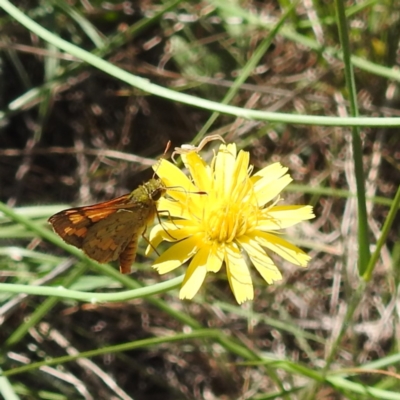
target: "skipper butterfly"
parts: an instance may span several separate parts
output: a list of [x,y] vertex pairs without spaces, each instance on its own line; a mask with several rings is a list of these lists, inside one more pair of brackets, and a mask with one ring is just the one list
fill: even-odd
[[105,263],[119,259],[120,273],[127,274],[131,272],[131,266],[135,259],[136,255],[139,236],[143,234],[148,224],[152,222],[157,212],[157,202],[166,192],[166,188],[160,179],[153,178],[130,193],[112,200],[89,206],[67,209],[55,214],[49,218],[49,222],[55,231],[65,242],[83,250],[87,256],[101,263]]

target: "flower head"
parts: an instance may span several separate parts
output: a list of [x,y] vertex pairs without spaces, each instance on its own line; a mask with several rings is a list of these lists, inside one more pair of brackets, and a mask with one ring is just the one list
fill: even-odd
[[170,219],[154,227],[150,235],[150,243],[154,248],[163,241],[175,243],[155,261],[154,267],[161,274],[169,272],[191,259],[180,292],[180,299],[192,299],[201,286],[208,272],[218,272],[224,264],[230,286],[238,303],[253,299],[253,286],[248,264],[244,253],[267,283],[272,283],[282,278],[280,272],[267,252],[272,251],[296,265],[305,266],[311,258],[300,249],[279,236],[279,231],[300,222],[314,217],[311,206],[292,205],[292,206],[279,205],[279,194],[292,180],[285,167],[278,163],[274,163],[251,175],[253,169],[249,162],[249,153],[244,151],[237,153],[236,144],[221,145],[209,166],[202,158],[194,151],[182,154],[182,158],[191,176],[191,181],[178,167],[163,159],[156,167],[157,173],[167,187],[176,187],[180,189],[167,191],[170,198],[161,198],[158,209],[169,213]]

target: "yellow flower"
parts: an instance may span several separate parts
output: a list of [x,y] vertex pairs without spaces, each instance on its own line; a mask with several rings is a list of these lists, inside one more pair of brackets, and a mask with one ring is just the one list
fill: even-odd
[[167,187],[174,187],[178,189],[168,191],[169,198],[161,198],[158,210],[168,213],[170,219],[154,227],[150,234],[149,252],[163,241],[175,243],[155,261],[154,267],[161,274],[168,273],[191,259],[180,292],[180,299],[192,299],[201,286],[208,272],[218,272],[224,263],[230,286],[238,303],[253,299],[253,285],[245,254],[266,282],[271,284],[283,277],[265,249],[274,252],[296,265],[305,266],[310,258],[307,254],[278,235],[280,230],[314,217],[311,206],[289,206],[279,205],[279,193],[293,180],[287,173],[288,169],[277,163],[268,166],[251,176],[253,167],[249,165],[249,153],[244,151],[237,153],[236,144],[221,145],[211,164],[207,165],[195,151],[182,154],[182,158],[191,175],[191,181],[178,167],[163,159],[155,168],[157,173]]

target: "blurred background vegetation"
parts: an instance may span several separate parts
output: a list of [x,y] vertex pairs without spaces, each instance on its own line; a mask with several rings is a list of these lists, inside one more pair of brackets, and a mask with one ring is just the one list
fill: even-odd
[[[358,114],[367,117],[381,117],[382,126],[360,128],[367,206],[370,250],[374,250],[400,182],[400,130],[384,126],[387,118],[400,116],[398,87],[399,75],[400,3],[396,1],[325,2],[321,1],[148,1],[49,0],[12,2],[26,17],[57,36],[127,72],[169,89],[163,96],[152,95],[127,83],[117,70],[104,71],[100,64],[83,62],[76,50],[63,51],[22,25],[22,17],[5,13],[7,0],[0,0],[0,112],[0,200],[21,218],[0,214],[0,283],[61,287],[84,291],[110,293],[153,284],[175,276],[159,277],[143,253],[146,243],[142,239],[132,278],[119,276],[117,270],[105,267],[100,270],[83,259],[76,259],[37,232],[50,232],[47,217],[68,206],[90,204],[128,193],[153,175],[150,168],[171,139],[173,148],[208,134],[218,134],[249,152],[256,170],[277,161],[288,167],[295,182],[285,193],[285,204],[312,204],[317,217],[285,233],[313,257],[306,270],[275,259],[285,278],[271,287],[255,274],[255,301],[237,306],[223,274],[211,275],[194,301],[179,301],[176,289],[155,297],[95,304],[45,295],[27,296],[0,289],[0,395],[5,399],[308,399],[400,399],[399,364],[399,217],[387,234],[370,282],[362,281],[356,264],[359,257],[356,192],[351,128],[341,127],[341,118],[355,115],[350,101],[352,88],[345,78],[346,61],[337,22],[346,23],[354,73]],[[285,113],[271,121],[217,113],[212,104],[201,104],[201,98],[250,110]],[[313,123],[312,116],[334,117],[331,126]],[[193,95],[193,104],[176,101],[173,93]],[[299,115],[310,116],[305,124],[292,124],[287,118]],[[217,143],[209,143],[202,156],[208,159]],[[344,7],[347,19],[340,17],[339,7]]]

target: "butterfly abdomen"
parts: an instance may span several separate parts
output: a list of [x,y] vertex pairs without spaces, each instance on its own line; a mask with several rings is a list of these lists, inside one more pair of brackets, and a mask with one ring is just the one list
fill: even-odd
[[144,229],[142,229],[142,231],[134,234],[131,241],[130,242],[124,250],[119,256],[119,258],[120,272],[123,274],[127,274],[131,273],[131,266],[135,260],[137,251],[139,236],[143,233]]

